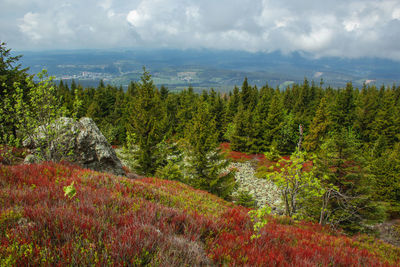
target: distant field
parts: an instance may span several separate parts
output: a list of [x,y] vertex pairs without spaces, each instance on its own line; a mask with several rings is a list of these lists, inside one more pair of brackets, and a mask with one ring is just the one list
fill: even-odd
[[59,80],[72,81],[72,79],[86,86],[97,86],[100,80],[108,83],[126,88],[130,82],[139,80],[144,65],[149,70],[154,81],[157,86],[165,85],[171,90],[179,90],[191,86],[199,90],[212,88],[222,91],[232,90],[235,85],[240,86],[246,76],[252,85],[262,86],[267,83],[271,86],[285,88],[293,83],[302,83],[306,76],[309,81],[313,80],[319,84],[322,78],[324,86],[343,87],[348,81],[352,81],[355,86],[361,87],[363,83],[375,84],[379,86],[383,84],[390,85],[400,83],[400,63],[394,61],[368,58],[362,59],[344,59],[334,58],[312,59],[295,54],[285,56],[278,53],[254,53],[231,51],[190,50],[182,51],[178,50],[132,51],[111,51],[83,50],[77,51],[19,52],[25,56],[21,59],[23,66],[30,67],[30,72],[34,74],[45,68]]

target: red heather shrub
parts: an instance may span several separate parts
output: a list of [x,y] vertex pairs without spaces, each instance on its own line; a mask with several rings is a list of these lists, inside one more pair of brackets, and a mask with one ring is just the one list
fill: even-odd
[[[235,209],[227,212],[219,223],[226,225],[220,227],[223,229],[217,237],[208,243],[209,253],[212,258],[217,264],[234,266],[241,265],[256,266],[395,266],[396,261],[392,261],[392,265],[385,261],[384,255],[379,255],[371,251],[356,248],[353,240],[343,236],[336,236],[325,234],[326,228],[307,223],[298,223],[294,226],[277,224],[275,219],[270,219],[268,224],[262,229],[260,238],[251,240],[252,231],[249,225],[249,219],[246,212],[239,209]],[[400,256],[398,249],[386,245],[391,254],[396,250],[396,259]]]
[[[0,166],[0,266],[55,265],[67,265],[84,266],[88,265],[137,266],[144,265],[177,266],[221,265],[236,266],[386,266],[398,264],[400,257],[400,250],[386,244],[358,238],[352,239],[339,235],[331,235],[329,229],[310,223],[298,223],[283,217],[269,218],[269,222],[260,232],[261,238],[251,239],[253,228],[246,208],[236,206],[206,192],[200,191],[178,182],[149,178],[133,180],[83,169],[65,164],[44,163],[39,165]],[[71,198],[64,196],[64,187],[73,183],[77,194]]]

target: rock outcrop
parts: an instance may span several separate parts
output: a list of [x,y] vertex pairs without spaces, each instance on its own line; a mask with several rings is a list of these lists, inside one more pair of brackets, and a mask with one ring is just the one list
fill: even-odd
[[41,126],[33,137],[26,139],[22,144],[31,150],[32,155],[27,155],[26,162],[36,162],[44,160],[60,161],[61,160],[69,161],[82,167],[102,172],[109,172],[118,175],[125,175],[122,165],[115,152],[104,136],[100,131],[93,120],[89,118],[83,118],[78,121],[70,118],[63,117],[58,119],[54,123],[47,127]]

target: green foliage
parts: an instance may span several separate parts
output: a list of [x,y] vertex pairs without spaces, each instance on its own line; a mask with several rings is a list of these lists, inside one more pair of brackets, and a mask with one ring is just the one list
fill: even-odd
[[277,145],[273,148],[278,149],[279,149],[280,154],[286,155],[291,153],[296,150],[296,146],[298,142],[298,125],[295,121],[294,115],[291,113],[284,115],[283,123],[282,127],[280,131],[280,138],[279,138],[275,141],[273,141],[273,145],[276,141]]
[[365,159],[360,152],[360,143],[352,130],[341,129],[340,131],[331,133],[331,137],[322,144],[321,149],[317,156],[316,167],[316,174],[323,179],[325,184],[331,184],[335,186],[335,190],[326,190],[324,197],[324,206],[323,211],[328,210],[322,214],[320,220],[322,224],[327,223],[335,227],[339,226],[352,233],[364,230],[366,225],[383,219],[382,210],[379,203],[373,201],[374,189],[376,184],[374,177],[366,167]]
[[105,120],[102,120],[98,126],[101,132],[105,137],[110,144],[116,143],[119,132],[121,129],[118,128],[109,122]]
[[333,126],[335,130],[339,130],[343,127],[345,128],[352,127],[355,116],[355,108],[356,108],[355,104],[354,89],[351,83],[347,83],[346,88],[344,89],[340,89],[337,94],[334,104],[331,107],[330,115],[331,117],[331,121],[333,122]]
[[76,193],[76,188],[74,186],[74,180],[70,185],[66,186],[63,187],[64,195],[64,196],[70,198],[68,199],[72,199],[75,196],[77,192]]
[[283,105],[280,93],[279,91],[275,91],[275,93],[272,98],[271,103],[269,109],[268,115],[265,122],[264,136],[265,143],[267,147],[270,147],[273,142],[277,142],[281,137],[281,130],[283,126],[284,116]]
[[235,198],[235,203],[242,206],[250,208],[254,208],[256,205],[256,203],[253,196],[246,190],[240,190]]
[[159,166],[155,174],[155,176],[163,179],[179,181],[186,183],[188,182],[185,177],[186,169],[184,163],[184,154],[178,143],[170,143],[163,141],[158,145],[159,149],[159,157],[158,155]]
[[[0,41],[0,143],[12,145],[20,145],[21,138],[17,134],[16,124],[18,120],[17,116],[15,113],[15,108],[16,102],[15,95],[20,94],[26,98],[26,86],[25,82],[28,77],[27,69],[21,69],[21,65],[17,63],[21,56],[11,56],[11,49],[7,49],[5,43]],[[20,90],[17,93],[16,90]]]
[[136,137],[135,133],[131,132],[127,132],[126,137],[126,141],[122,149],[122,153],[118,153],[118,157],[125,162],[125,164],[130,170],[134,170],[137,166],[137,160],[136,162],[135,152],[136,152],[138,148],[136,144]]
[[310,130],[304,141],[304,148],[308,151],[315,151],[319,149],[323,141],[327,136],[329,132],[331,127],[331,123],[329,117],[329,111],[326,98],[322,98],[319,105],[315,115],[312,121],[310,126]]
[[83,104],[83,100],[80,98],[82,97],[79,92],[78,89],[75,89],[74,93],[74,97],[72,113],[72,118],[77,119],[79,118],[79,113],[81,108]]
[[137,86],[136,96],[134,98],[134,104],[130,113],[129,126],[129,132],[135,133],[136,143],[139,149],[134,153],[137,161],[136,171],[141,174],[148,175],[153,175],[158,167],[155,163],[157,154],[157,145],[163,140],[166,127],[166,112],[164,106],[162,105],[159,93],[154,86],[149,73],[144,68],[144,72],[141,78],[141,82]]
[[29,146],[33,143],[37,149],[35,156],[43,160],[61,160],[62,155],[55,155],[51,154],[51,148],[57,147],[56,137],[59,130],[55,128],[55,120],[65,114],[65,110],[62,106],[60,99],[58,99],[53,82],[53,77],[48,77],[46,69],[37,75],[39,82],[35,83],[32,77],[28,76],[25,81],[26,90],[22,88],[23,83],[17,82],[13,83],[12,91],[5,87],[4,91],[8,96],[3,100],[4,105],[0,109],[0,118],[13,123],[17,134],[8,134],[4,132],[2,142],[11,145],[18,146],[22,140]]
[[228,198],[231,194],[235,185],[234,175],[233,172],[226,169],[229,164],[228,160],[223,158],[218,147],[218,134],[216,131],[215,120],[211,115],[207,104],[203,102],[200,106],[197,113],[187,128],[186,133],[186,138],[188,146],[188,153],[187,151],[189,167],[189,183],[197,188],[205,190],[224,198]]
[[376,182],[376,194],[377,192],[376,200],[381,201],[388,203],[388,211],[391,216],[396,217],[400,215],[400,175],[399,177],[400,169],[400,145],[398,142],[393,149],[394,150],[388,149],[379,156],[375,157],[371,160],[370,168],[372,173],[377,177]]
[[248,213],[253,223],[253,229],[254,233],[251,237],[251,239],[256,239],[262,236],[259,233],[262,227],[263,228],[268,222],[267,217],[271,212],[272,211],[270,206],[266,205],[265,206],[261,208],[256,210],[252,210]]
[[305,152],[295,151],[288,160],[283,158],[278,161],[275,166],[271,166],[271,170],[276,170],[267,175],[267,178],[273,182],[279,188],[285,207],[286,215],[290,217],[301,217],[305,212],[301,209],[307,210],[307,207],[298,204],[301,199],[305,197],[314,197],[319,198],[324,194],[324,190],[319,179],[314,174],[314,170],[304,170],[304,166],[306,162]]
[[245,110],[241,104],[234,120],[234,129],[231,135],[231,146],[232,150],[239,151],[248,152],[252,152],[253,147],[255,140],[255,135],[256,133],[254,127],[254,121],[250,110]]
[[276,142],[273,142],[270,146],[269,151],[268,151],[264,153],[265,158],[271,161],[278,161],[281,157],[279,151],[278,151]]

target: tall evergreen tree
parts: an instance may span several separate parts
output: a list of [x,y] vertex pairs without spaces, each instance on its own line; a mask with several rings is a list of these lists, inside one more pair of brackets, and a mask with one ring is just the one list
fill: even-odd
[[241,90],[241,102],[244,108],[245,109],[249,109],[249,107],[251,103],[252,96],[251,95],[252,91],[251,90],[251,86],[249,86],[247,77],[245,77],[245,78],[242,85]]
[[355,233],[364,230],[366,225],[372,222],[376,222],[383,219],[384,213],[379,204],[373,201],[375,180],[373,175],[369,171],[366,165],[365,159],[362,154],[360,149],[361,145],[359,141],[352,130],[343,128],[340,130],[332,133],[331,137],[325,140],[321,147],[317,156],[316,164],[318,177],[325,183],[334,185],[337,189],[334,191],[327,191],[326,194],[330,194],[326,202],[325,208],[327,211],[324,216],[320,221],[327,222],[333,226],[339,226],[349,232]]
[[391,147],[398,141],[399,136],[395,136],[399,133],[399,128],[397,124],[397,120],[398,114],[396,111],[398,111],[398,107],[395,106],[395,100],[394,96],[393,91],[389,89],[382,92],[381,105],[379,109],[376,114],[375,119],[372,124],[371,139],[375,141],[380,137],[385,139],[386,144]]
[[188,143],[188,159],[190,167],[190,183],[197,188],[204,190],[217,195],[223,198],[229,198],[233,190],[235,183],[233,172],[225,170],[230,163],[220,153],[218,138],[218,134],[216,130],[216,124],[207,104],[203,102],[200,104],[197,112],[187,127],[185,136]]
[[237,114],[241,99],[240,96],[240,92],[238,87],[236,85],[233,90],[233,94],[230,96],[229,101],[227,107],[227,120],[228,122],[232,122],[236,114]]
[[195,94],[192,87],[190,87],[186,90],[182,91],[182,92],[179,96],[179,104],[177,109],[176,120],[177,121],[175,130],[176,136],[177,138],[181,138],[184,137],[184,133],[186,128],[186,126],[192,119],[196,111],[197,105],[198,95]]
[[335,103],[332,107],[331,114],[331,119],[334,124],[336,130],[340,129],[343,127],[348,128],[353,126],[355,115],[355,106],[354,91],[352,83],[348,82],[345,89],[339,90]]
[[231,137],[231,149],[236,151],[249,152],[254,152],[252,150],[254,142],[255,130],[253,122],[253,117],[250,111],[244,109],[243,105],[239,105],[239,109],[234,121],[234,128],[233,133]]
[[374,86],[368,86],[368,87],[364,84],[362,89],[357,100],[356,113],[356,117],[354,123],[354,127],[356,131],[360,134],[360,138],[367,147],[372,145],[373,139],[373,125],[379,105],[378,99],[378,89]]
[[280,138],[281,130],[283,123],[284,116],[283,105],[281,97],[280,91],[276,89],[270,105],[268,115],[266,119],[265,126],[264,138],[267,146],[271,146],[272,144],[277,145],[276,141]]
[[381,156],[372,158],[370,165],[371,171],[376,177],[376,201],[384,201],[388,207],[388,212],[391,217],[396,217],[400,216],[400,175],[399,177],[400,169],[400,143],[397,143],[393,149],[388,149],[381,154]]
[[321,99],[319,106],[313,119],[310,125],[309,132],[305,139],[304,144],[304,148],[308,151],[315,151],[319,149],[324,140],[328,135],[329,131],[332,130],[331,122],[329,116],[329,109],[327,105],[327,101],[325,97]]
[[129,127],[128,129],[134,136],[139,149],[135,154],[136,159],[138,163],[136,171],[144,175],[153,175],[157,168],[156,164],[157,152],[157,146],[163,139],[166,126],[166,113],[164,107],[161,103],[160,96],[152,81],[149,73],[144,68],[144,72],[139,83],[138,84],[136,96],[134,98],[134,104],[130,116]]
[[[18,88],[22,88],[25,98],[29,90],[29,89],[26,83],[26,78],[30,75],[26,74],[28,69],[22,69],[18,61],[22,56],[11,56],[11,49],[6,48],[6,44],[0,41],[0,142],[6,142],[17,139],[17,132],[16,123],[19,119],[14,112],[11,111],[16,104],[16,99],[12,96],[17,93],[14,85],[18,84]],[[12,109],[7,111],[7,104]]]

